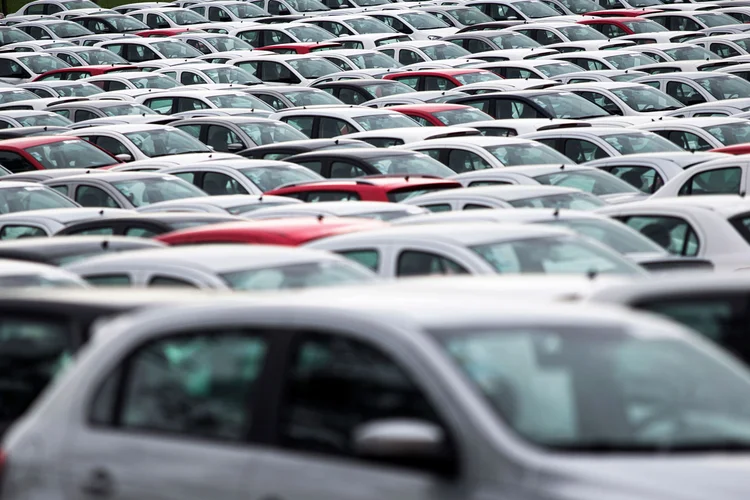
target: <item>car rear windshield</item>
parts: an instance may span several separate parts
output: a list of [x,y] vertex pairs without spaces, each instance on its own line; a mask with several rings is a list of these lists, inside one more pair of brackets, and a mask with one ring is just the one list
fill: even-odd
[[593,210],[607,205],[600,199],[590,194],[581,192],[577,193],[573,192],[542,196],[531,196],[526,198],[508,201],[514,208],[552,208],[580,210]]
[[145,114],[152,115],[156,115],[158,113],[143,105],[139,104],[132,104],[128,103],[128,104],[109,106],[100,109],[107,116],[139,115]]
[[46,169],[77,168],[95,168],[114,164],[118,162],[104,151],[81,139],[71,139],[30,147],[24,150]]
[[593,169],[591,170],[561,170],[550,174],[538,175],[533,178],[541,184],[574,188],[597,196],[622,193],[639,193],[639,190],[630,184],[607,172]]
[[272,290],[306,288],[338,285],[350,283],[373,281],[374,275],[359,266],[346,261],[323,261],[294,264],[283,266],[237,271],[220,275],[233,290],[247,291],[252,290]]
[[125,181],[112,182],[112,185],[136,207],[144,206],[153,203],[164,201],[194,197],[207,196],[203,191],[193,185],[181,179],[170,176],[156,178],[152,177]]
[[460,186],[414,186],[396,189],[388,192],[387,195],[390,202],[401,202],[409,199],[413,197],[432,192],[455,188]]
[[[283,185],[322,180],[322,177],[306,167],[288,164],[288,166],[260,167],[254,167],[238,170],[263,192],[271,191]],[[262,208],[269,205],[265,203],[261,203],[257,208]]]

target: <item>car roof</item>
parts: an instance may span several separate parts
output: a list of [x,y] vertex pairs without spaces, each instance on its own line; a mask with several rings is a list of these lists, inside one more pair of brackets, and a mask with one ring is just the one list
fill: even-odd
[[0,215],[0,225],[8,220],[35,219],[42,218],[55,221],[64,224],[91,219],[100,219],[131,214],[135,213],[129,210],[114,208],[88,207],[77,207],[73,208],[65,208],[45,209],[16,212]]
[[[662,207],[683,207],[687,210],[696,209],[710,210],[721,214],[726,217],[730,217],[742,213],[750,212],[750,199],[736,195],[694,195],[690,196],[649,199],[633,203],[628,203],[615,206],[623,209],[634,208],[640,208],[647,209],[651,207],[657,208]],[[603,207],[605,211],[614,207]]]
[[388,148],[353,148],[349,149],[343,148],[330,150],[328,149],[302,153],[286,158],[285,160],[292,163],[315,157],[316,158],[320,156],[329,157],[336,157],[359,158],[367,160],[375,158],[398,156],[408,156],[418,154],[417,152],[405,150],[399,150]]
[[86,133],[113,132],[124,134],[136,132],[153,132],[161,130],[171,130],[174,128],[167,125],[141,123],[139,124],[123,124],[111,125],[96,127],[88,127],[84,129]]
[[535,197],[548,196],[560,194],[581,193],[578,189],[557,186],[539,185],[496,185],[492,186],[485,186],[469,187],[456,190],[444,191],[437,191],[416,196],[407,200],[411,203],[418,204],[415,202],[428,202],[442,199],[447,196],[453,197],[458,196],[469,196],[476,195],[494,198],[505,201],[511,201],[525,199],[531,197]]
[[81,141],[78,137],[68,136],[33,136],[29,137],[25,137],[9,139],[0,141],[0,147],[4,146],[8,146],[21,149],[37,146],[62,142],[70,140]]
[[92,176],[87,174],[71,175],[46,181],[42,184],[65,182],[74,182],[92,179],[101,180],[108,183],[121,181],[147,179],[154,179],[168,177],[172,177],[167,174],[150,172],[130,171],[121,172],[115,171],[114,172],[110,171],[103,175]]
[[[388,189],[396,189],[409,186],[434,185],[461,186],[457,181],[428,176],[412,175],[393,176],[389,175],[381,176],[365,176],[354,179],[328,179],[317,181],[312,181],[294,185],[298,187],[302,186],[314,188],[324,188],[328,186],[349,186],[364,185],[379,186]],[[283,186],[276,189],[282,189],[286,186]]]
[[254,210],[250,216],[251,220],[255,214],[267,215],[277,212],[284,214],[292,213],[296,213],[300,216],[308,215],[315,216],[321,214],[326,215],[347,216],[365,213],[382,213],[395,211],[410,212],[416,215],[424,213],[424,209],[410,205],[389,202],[373,201],[358,201],[354,203],[347,201],[324,201],[326,202],[306,203],[302,203],[290,205],[274,206]]
[[422,104],[415,104],[391,106],[387,107],[387,109],[402,112],[415,111],[419,111],[428,113],[432,113],[446,111],[472,109],[477,109],[467,105],[444,103],[424,103]]

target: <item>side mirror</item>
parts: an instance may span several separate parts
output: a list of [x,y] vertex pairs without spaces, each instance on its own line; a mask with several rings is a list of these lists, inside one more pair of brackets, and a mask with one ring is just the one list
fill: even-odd
[[425,421],[409,419],[386,419],[368,422],[359,426],[354,430],[353,441],[356,454],[361,457],[383,462],[403,464],[444,474],[454,473],[456,465],[452,455],[447,452],[448,448],[443,430],[434,424]]
[[133,157],[129,154],[119,154],[115,155],[115,158],[122,162],[129,162],[133,161]]
[[227,145],[228,152],[232,152],[239,151],[247,148],[241,143],[231,143]]

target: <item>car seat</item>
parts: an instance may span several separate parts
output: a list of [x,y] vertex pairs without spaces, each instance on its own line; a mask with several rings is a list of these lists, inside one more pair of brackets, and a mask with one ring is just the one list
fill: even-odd
[[641,229],[641,233],[665,249],[669,249],[672,242],[670,231],[662,225],[658,223],[652,223]]

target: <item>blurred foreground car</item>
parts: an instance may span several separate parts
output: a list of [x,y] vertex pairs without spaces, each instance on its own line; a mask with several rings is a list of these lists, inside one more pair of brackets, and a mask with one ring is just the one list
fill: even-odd
[[163,247],[164,245],[154,240],[142,238],[115,236],[95,236],[72,236],[27,240],[3,241],[0,245],[0,259],[11,259],[59,266],[105,254]]

